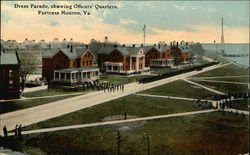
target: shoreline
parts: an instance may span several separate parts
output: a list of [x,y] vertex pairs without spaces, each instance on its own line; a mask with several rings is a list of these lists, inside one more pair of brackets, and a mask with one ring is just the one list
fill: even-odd
[[243,68],[247,69],[250,67],[245,65],[244,65],[237,62],[228,58],[221,56],[223,55],[217,55],[219,56],[223,59],[232,63],[235,65],[236,65]]

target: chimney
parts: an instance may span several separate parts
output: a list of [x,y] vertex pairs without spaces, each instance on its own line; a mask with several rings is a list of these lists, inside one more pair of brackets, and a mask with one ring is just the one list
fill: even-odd
[[171,41],[170,43],[170,47],[174,46],[173,45]]
[[70,52],[73,52],[73,45],[71,45],[70,48]]
[[186,45],[188,45],[188,42],[186,42]]
[[88,49],[88,45],[86,45],[86,49]]
[[160,49],[161,44],[158,44],[158,49]]
[[178,41],[177,43],[177,48],[178,46]]
[[114,47],[117,48],[117,46],[118,45],[114,44]]
[[125,44],[123,44],[123,47],[125,47]]
[[133,44],[133,48],[135,48],[135,44]]
[[50,45],[49,43],[48,48],[51,49],[51,44]]
[[70,48],[70,45],[67,45],[67,48]]
[[141,44],[141,47],[143,47],[143,44]]
[[156,44],[153,45],[156,46]]

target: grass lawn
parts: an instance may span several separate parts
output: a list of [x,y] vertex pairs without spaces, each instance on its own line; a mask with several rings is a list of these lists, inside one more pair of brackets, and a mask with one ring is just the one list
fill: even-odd
[[104,74],[106,75],[101,75],[100,78],[101,81],[107,81],[108,83],[119,84],[127,84],[129,83],[136,82],[136,80],[143,79],[143,78],[151,76],[152,75],[142,75],[128,76],[116,75],[108,74]]
[[35,97],[50,96],[58,95],[69,94],[80,93],[84,94],[93,90],[89,89],[91,90],[84,90],[81,88],[52,88],[48,90],[43,90],[32,92],[26,93],[25,92],[23,96],[26,97]]
[[223,76],[244,76],[248,75],[249,71],[247,69],[237,66],[233,64],[229,65],[227,65],[210,71],[199,74],[194,76],[195,77],[206,77]]
[[232,103],[232,108],[235,108],[236,109],[248,111],[248,103],[249,105],[248,101],[249,102],[246,98],[246,100],[241,100],[231,101]]
[[212,92],[211,92],[193,85],[181,80],[179,80],[174,82],[173,82],[163,85],[153,88],[143,91],[140,93],[147,94],[155,95],[172,96],[180,97],[195,98],[201,98],[207,96],[212,96],[216,94]]
[[[242,115],[238,115],[229,113],[216,112],[212,113],[185,117],[180,117],[149,121],[143,126],[136,128],[125,130],[120,130],[121,137],[120,148],[121,154],[138,155],[143,155],[147,154],[147,138],[149,134],[150,154],[161,155],[161,154],[178,155],[182,154],[189,155],[198,155],[202,154],[217,155],[228,155],[243,154],[249,152],[248,145],[248,123],[247,118]],[[61,131],[41,134],[25,135],[22,140],[17,143],[19,150],[31,154],[45,153],[46,154],[78,154],[111,155],[117,154],[117,128],[106,126],[94,127],[81,129]]]
[[90,108],[85,109],[75,112],[59,117],[55,118],[26,127],[27,130],[41,128],[61,126],[80,124],[88,123],[93,122],[100,122],[104,118],[108,116],[117,115],[123,115],[126,111],[127,115],[131,115],[139,117],[143,117],[168,114],[184,112],[200,110],[196,107],[195,107],[191,101],[184,101],[167,99],[153,98],[130,95],[125,97],[107,102]]
[[23,109],[32,107],[53,102],[64,99],[76,96],[78,95],[71,95],[69,96],[64,96],[49,98],[40,99],[26,100],[15,101],[3,102],[0,103],[1,109],[0,114],[1,114],[14,111]]
[[226,93],[244,92],[247,92],[248,88],[248,86],[247,85],[237,84],[220,83],[216,82],[207,82],[199,81],[195,81],[195,82],[210,88]]

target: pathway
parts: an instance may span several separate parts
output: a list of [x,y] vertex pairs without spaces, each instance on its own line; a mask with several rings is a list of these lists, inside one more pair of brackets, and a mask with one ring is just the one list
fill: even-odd
[[35,91],[46,90],[48,86],[46,85],[42,85],[44,86],[40,86],[28,88],[27,87],[24,89],[24,93],[33,92]]
[[242,78],[248,77],[250,76],[246,75],[244,76],[215,76],[209,77],[211,76],[207,77],[209,76],[203,77],[190,77],[190,79],[219,79],[224,78],[222,79],[227,78],[240,78],[244,77]]
[[19,99],[4,100],[0,100],[0,104],[3,103],[7,102],[20,101],[30,100],[43,99],[47,98],[62,97],[69,96],[82,95],[85,93],[83,92],[79,93],[75,93],[69,94],[55,95],[46,96],[36,97],[23,97]]
[[[183,100],[192,101],[196,101],[199,99],[191,98],[180,97],[166,96],[157,95],[143,94],[137,94],[139,93],[136,94],[134,95],[147,97],[162,98],[168,99]],[[200,101],[204,101],[213,102],[213,100],[205,100],[201,99]]]
[[127,84],[124,91],[118,91],[110,93],[106,92],[94,92],[83,95],[46,104],[34,107],[7,113],[0,115],[0,126],[6,125],[9,130],[14,129],[16,124],[21,124],[25,126],[39,122],[73,112],[86,108],[90,107],[109,101],[132,94],[138,92],[155,87],[168,83],[198,74],[204,72],[208,71],[224,66],[219,64],[217,65],[211,66],[199,71],[194,71],[178,75],[168,78],[160,80],[145,84],[133,83]]
[[[24,131],[21,133],[24,135],[29,134],[40,133],[57,131],[73,129],[85,128],[90,127],[94,127],[107,125],[111,125],[123,123],[127,123],[139,121],[145,121],[161,119],[168,118],[186,116],[200,114],[208,113],[218,111],[217,109],[208,110],[205,110],[189,112],[180,113],[163,115],[153,116],[147,117],[135,118],[124,120],[108,121],[104,122],[100,122],[84,124],[75,125],[67,126],[56,127],[40,129]],[[8,135],[14,135],[14,133],[13,132]]]
[[223,96],[224,93],[210,88],[202,85],[194,82],[186,79],[185,77],[183,80],[194,85],[196,85],[209,91],[213,92],[217,94],[222,94]]
[[195,79],[192,80],[197,81],[209,82],[222,83],[231,84],[235,84],[248,85],[248,83],[241,82],[237,82],[225,81],[211,80]]

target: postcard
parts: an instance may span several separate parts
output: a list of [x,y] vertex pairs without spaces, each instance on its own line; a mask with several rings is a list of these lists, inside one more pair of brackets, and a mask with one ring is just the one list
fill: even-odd
[[116,1],[112,0],[104,1],[82,1],[78,0],[66,1],[53,0],[49,1],[15,1],[3,0],[1,4],[1,41],[0,64],[0,154],[7,155],[63,154],[124,155],[167,154],[214,155],[249,154],[249,1]]

